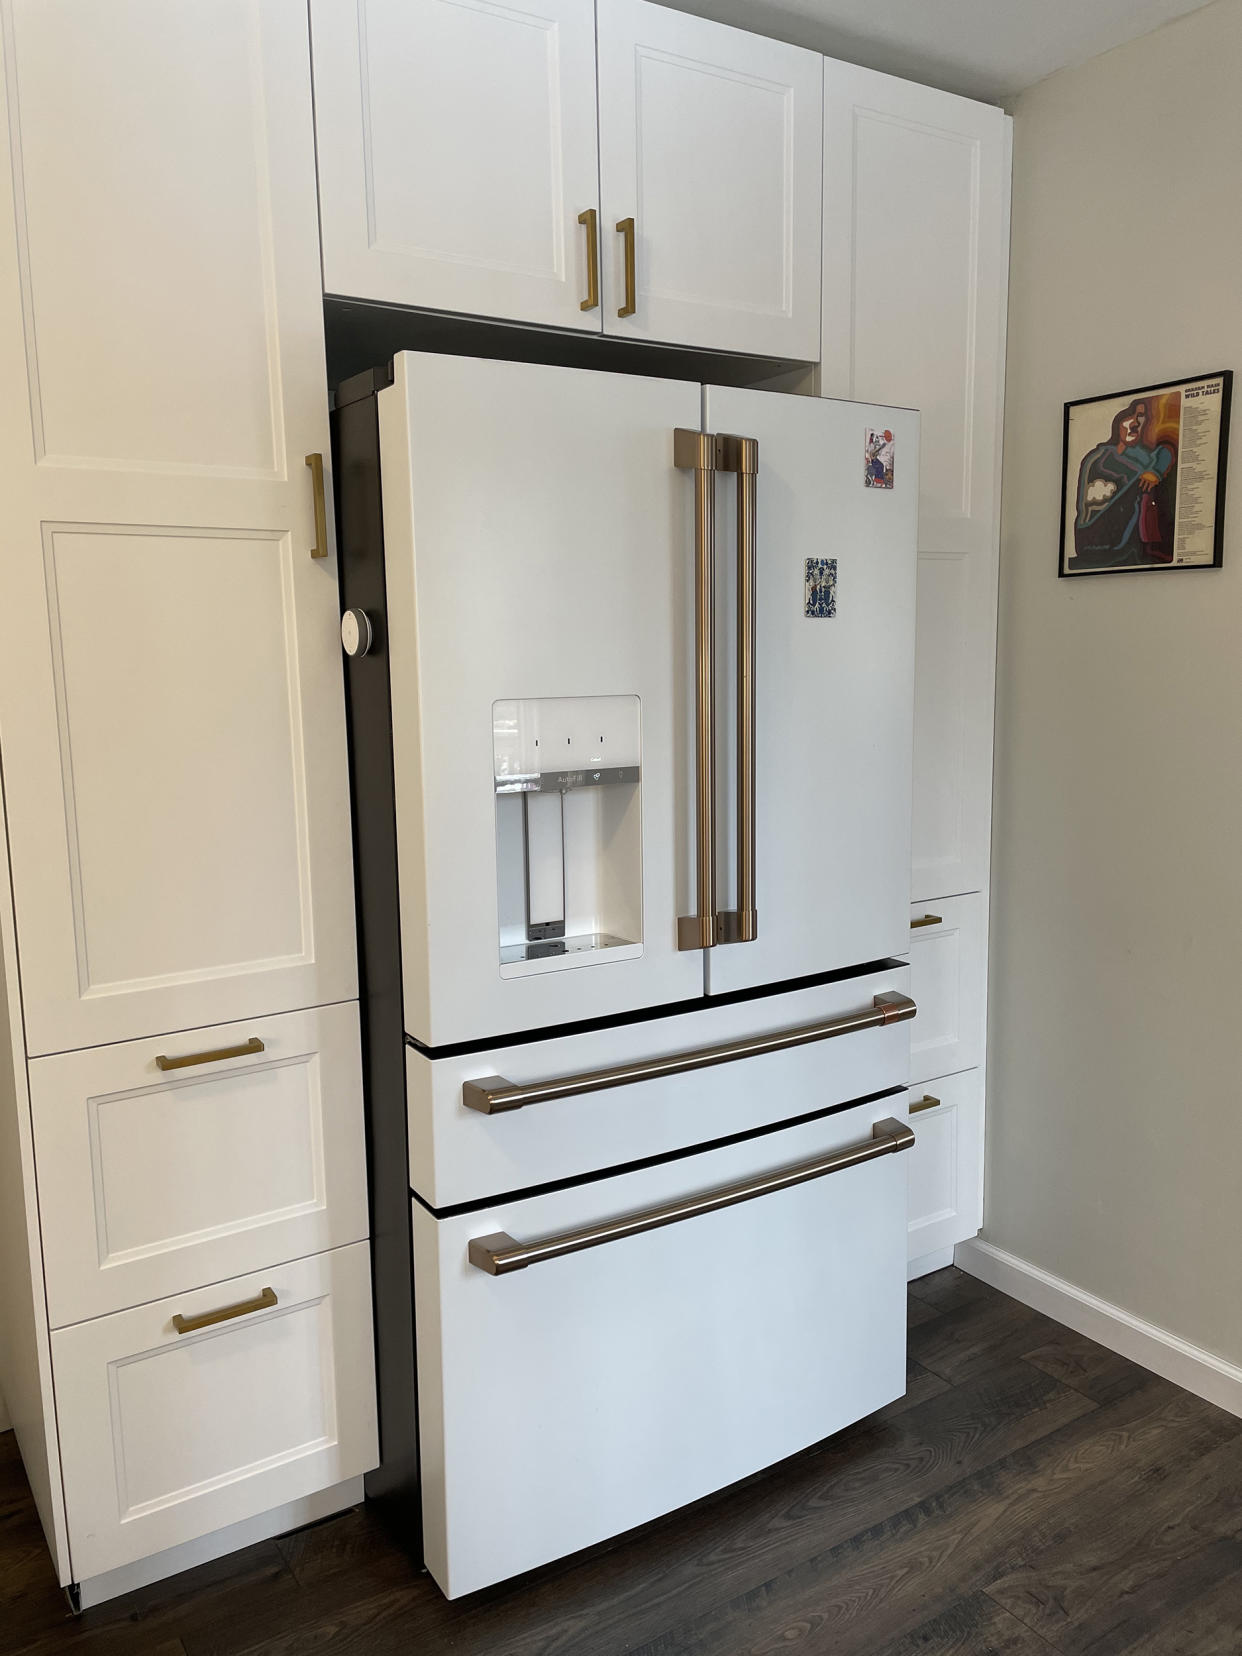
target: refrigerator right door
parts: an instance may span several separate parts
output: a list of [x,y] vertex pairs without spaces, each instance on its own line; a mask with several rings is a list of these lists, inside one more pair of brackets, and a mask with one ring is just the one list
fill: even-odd
[[[706,431],[756,439],[759,448],[754,490],[753,652],[745,623],[739,628],[740,554],[738,473],[716,471],[715,661],[717,910],[726,917],[741,911],[749,860],[755,924],[744,928],[726,918],[717,928],[722,937],[753,929],[751,941],[720,941],[706,952],[708,993],[726,994],[858,965],[908,951],[919,419],[913,410],[709,386],[704,398]],[[747,834],[745,777],[747,753],[753,770],[754,833]],[[746,725],[747,657],[752,657],[754,723]]]

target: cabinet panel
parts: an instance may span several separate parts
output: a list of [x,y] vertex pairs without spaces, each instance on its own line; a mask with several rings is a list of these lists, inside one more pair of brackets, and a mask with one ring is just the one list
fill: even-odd
[[[909,1153],[891,1154],[731,1206],[493,1277],[467,1263],[470,1240],[502,1231],[522,1243],[698,1195],[871,1139],[873,1124],[893,1114],[889,1098],[748,1141],[573,1188],[442,1220],[413,1203],[426,1564],[448,1596],[456,1597],[630,1528],[773,1463],[882,1406],[904,1389],[906,1161]],[[496,1353],[503,1353],[504,1407],[498,1407]]]
[[473,0],[312,0],[312,12],[325,288],[329,293],[599,331],[601,308],[580,309],[588,293],[587,233],[577,216],[598,205],[594,25],[591,0],[519,0],[503,5]]
[[28,1047],[35,1055],[351,998],[356,993],[350,841],[334,558],[311,560],[315,535],[309,453],[329,451],[318,275],[309,68],[304,11],[292,0],[191,9],[130,0],[103,9],[79,0],[18,4],[6,44],[17,240],[0,251],[0,473],[9,514],[0,659],[0,703]]
[[[50,1322],[60,1326],[366,1237],[368,1227],[357,1006],[350,1004],[33,1060],[31,1090]],[[180,1059],[223,1050],[235,1055],[173,1069],[162,1069],[156,1058]]]
[[1008,118],[998,109],[832,60],[825,64],[825,112],[822,390],[825,394],[914,406],[922,411],[918,648],[912,879],[916,898],[980,889],[987,884],[996,611],[997,535],[1009,181]]
[[982,1061],[985,1032],[986,956],[986,912],[983,893],[937,901],[933,916],[921,904],[913,909],[910,952],[911,993],[919,1010],[911,1034],[911,1081],[920,1082],[975,1066]]
[[982,1071],[974,1069],[911,1089],[906,1101],[908,1116],[917,1139],[909,1158],[909,1259],[914,1260],[940,1251],[977,1234],[982,1222],[981,1147]]
[[[358,1244],[61,1330],[52,1342],[72,1564],[77,1579],[94,1576],[371,1470],[377,1457],[368,1245]],[[173,1315],[189,1320],[256,1301],[260,1304],[244,1315],[178,1333]]]
[[[603,219],[605,332],[702,347],[809,360],[819,357],[819,238],[822,102],[819,55],[638,0],[601,0],[598,8],[601,202]],[[624,239],[614,226],[632,216],[636,225],[635,314],[618,316],[626,301]]]

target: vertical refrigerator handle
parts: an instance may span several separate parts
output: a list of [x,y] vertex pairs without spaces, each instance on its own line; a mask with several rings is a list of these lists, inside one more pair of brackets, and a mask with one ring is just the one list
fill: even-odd
[[674,431],[674,466],[694,472],[695,572],[696,877],[696,914],[678,918],[677,947],[682,951],[712,948],[717,942],[715,836],[714,621],[715,502],[716,438],[711,434],[679,428]]
[[737,727],[737,909],[719,913],[717,921],[717,940],[721,943],[753,942],[758,935],[756,897],[756,706],[755,683],[756,626],[755,613],[756,576],[758,441],[752,438],[722,435],[719,439],[718,469],[736,472],[737,480]]

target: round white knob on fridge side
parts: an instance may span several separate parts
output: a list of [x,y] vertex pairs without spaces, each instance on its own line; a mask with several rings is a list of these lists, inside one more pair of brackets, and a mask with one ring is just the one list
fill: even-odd
[[341,641],[346,654],[351,657],[365,656],[369,651],[373,640],[372,626],[366,612],[360,609],[349,609],[343,614],[341,624]]

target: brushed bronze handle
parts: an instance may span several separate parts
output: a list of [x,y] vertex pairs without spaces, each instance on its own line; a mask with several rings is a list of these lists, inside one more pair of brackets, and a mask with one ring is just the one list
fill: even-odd
[[587,311],[598,307],[600,301],[599,288],[599,263],[597,217],[597,209],[590,208],[578,215],[578,223],[586,227],[587,247],[587,297],[580,302],[580,310]]
[[805,1025],[665,1056],[530,1084],[514,1084],[499,1076],[487,1076],[463,1083],[462,1098],[464,1106],[485,1114],[499,1113],[570,1096],[690,1072],[911,1019],[917,1014],[914,1001],[896,991],[875,995],[871,1009]]
[[908,1114],[918,1113],[941,1106],[941,1099],[932,1095],[925,1094],[921,1101],[908,1105]]
[[252,1037],[241,1045],[169,1058],[164,1055],[157,1055],[155,1059],[156,1066],[162,1071],[173,1070],[256,1054],[265,1050],[264,1043],[260,1038]]
[[540,1262],[689,1219],[828,1175],[886,1155],[907,1150],[915,1143],[915,1134],[906,1124],[891,1118],[874,1123],[870,1138],[794,1166],[620,1218],[521,1244],[502,1231],[469,1240],[468,1263],[492,1275],[503,1275]]
[[636,246],[635,221],[633,217],[627,217],[617,222],[615,228],[623,237],[625,268],[625,304],[616,312],[620,318],[634,315],[636,311]]
[[258,1295],[251,1299],[212,1311],[186,1317],[176,1313],[172,1318],[172,1323],[179,1336],[276,1306],[278,1302],[277,1294],[269,1287],[265,1287]]
[[925,913],[922,917],[910,922],[910,929],[917,929],[942,924],[943,920],[941,916],[929,913]]
[[323,462],[323,454],[315,453],[305,456],[305,465],[311,469],[314,510],[315,542],[311,549],[311,558],[325,558],[329,554]]
[[674,466],[694,473],[695,572],[696,752],[696,915],[679,917],[677,945],[680,951],[713,948],[717,940],[716,903],[714,665],[715,497],[716,439],[709,434],[682,428],[674,430]]
[[758,441],[752,438],[722,435],[718,440],[718,469],[737,473],[737,658],[738,666],[736,723],[737,745],[737,909],[718,914],[718,943],[750,942],[757,938],[756,875],[756,726],[755,671],[756,637],[755,614],[756,577]]

